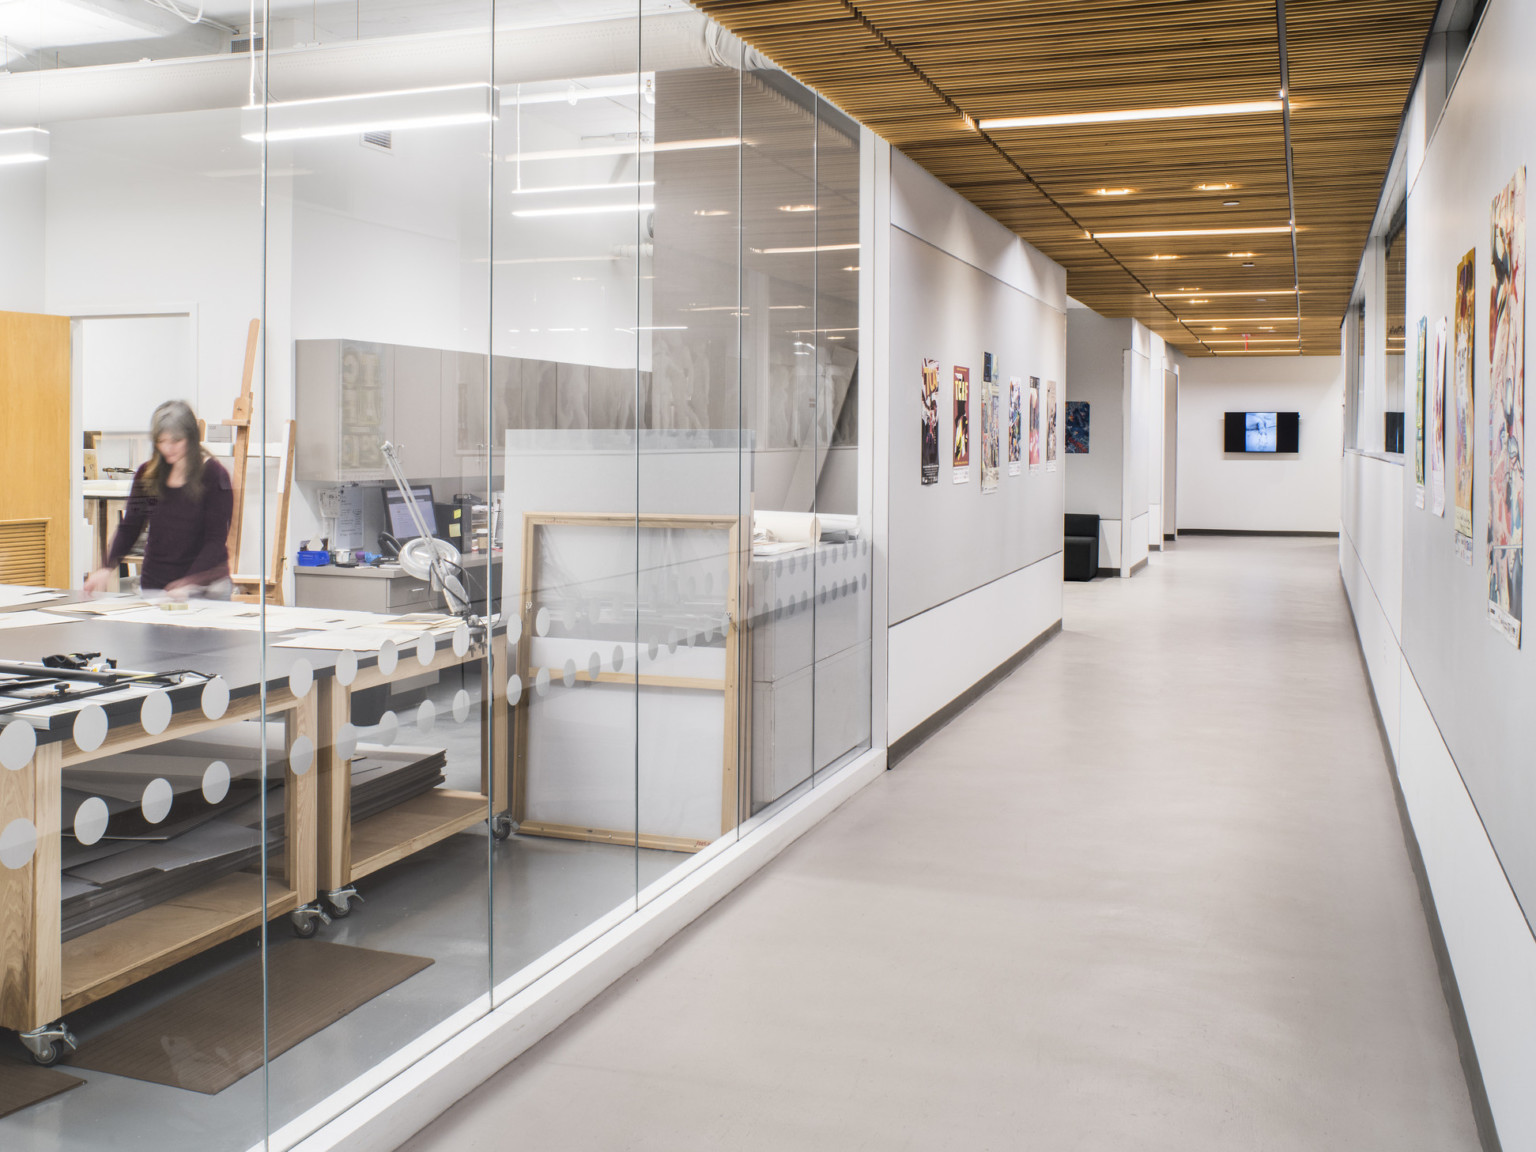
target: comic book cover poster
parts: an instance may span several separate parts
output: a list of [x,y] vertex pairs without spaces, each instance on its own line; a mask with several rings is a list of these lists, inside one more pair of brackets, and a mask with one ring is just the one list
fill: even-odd
[[1427,318],[1420,317],[1417,330],[1417,366],[1414,407],[1415,447],[1415,506],[1422,509],[1425,505],[1426,455],[1425,447],[1426,423]]
[[1047,471],[1055,471],[1058,451],[1057,400],[1057,381],[1047,380],[1045,392],[1045,457]]
[[1090,412],[1090,402],[1067,400],[1065,404],[1066,426],[1066,454],[1089,454]]
[[982,443],[981,448],[981,492],[986,493],[995,491],[998,487],[1000,471],[1001,428],[1000,424],[998,386],[995,380],[983,381],[981,392]]
[[941,430],[940,426],[938,394],[939,390],[939,365],[937,360],[924,358],[922,365],[922,382],[921,386],[922,420],[920,471],[922,485],[936,484],[938,480]]
[[1452,429],[1454,440],[1454,521],[1456,554],[1465,564],[1472,563],[1473,446],[1472,441],[1474,355],[1475,351],[1475,248],[1464,256],[1457,268],[1454,329],[1454,424]]
[[1525,168],[1521,167],[1493,201],[1491,213],[1490,360],[1490,446],[1488,552],[1488,611],[1490,623],[1518,648],[1521,640],[1523,569],[1523,376]]
[[1023,444],[1022,388],[1020,378],[1012,377],[1009,382],[1009,425],[1008,474],[1014,476],[1020,475]]
[[1429,460],[1428,465],[1430,485],[1430,511],[1437,516],[1443,516],[1445,508],[1446,420],[1445,371],[1448,319],[1442,316],[1438,322],[1431,369]]
[[1031,376],[1029,386],[1029,424],[1028,439],[1029,467],[1031,472],[1037,471],[1041,463],[1041,412],[1040,379]]
[[970,478],[970,385],[968,368],[956,366],[953,372],[953,447],[954,483],[967,483]]

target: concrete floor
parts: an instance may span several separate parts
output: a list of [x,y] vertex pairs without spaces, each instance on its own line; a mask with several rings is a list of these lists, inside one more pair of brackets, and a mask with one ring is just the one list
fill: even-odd
[[1333,540],[1187,538],[1134,578],[1066,587],[1065,631],[1017,672],[582,1013],[404,1146],[408,1152],[477,1152],[517,1147],[577,1150],[863,1149],[1222,1150],[1474,1150],[1479,1144],[1339,580]]

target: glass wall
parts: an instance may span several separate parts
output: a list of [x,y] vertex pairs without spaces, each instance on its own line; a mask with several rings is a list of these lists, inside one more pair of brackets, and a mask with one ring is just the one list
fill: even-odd
[[0,160],[0,293],[0,390],[43,489],[34,505],[0,507],[0,1095],[0,1146],[80,1150],[141,1143],[174,1152],[286,1148],[686,874],[706,848],[740,837],[870,744],[871,459],[859,408],[861,158],[856,124],[676,0],[150,4],[98,20],[45,0],[0,4]]

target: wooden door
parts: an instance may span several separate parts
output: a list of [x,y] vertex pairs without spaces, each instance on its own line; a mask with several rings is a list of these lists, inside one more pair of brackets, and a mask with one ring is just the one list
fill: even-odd
[[0,488],[0,520],[45,519],[45,581],[48,586],[69,587],[71,458],[70,431],[71,395],[70,348],[70,319],[66,317],[0,311],[0,438],[0,458],[6,474]]

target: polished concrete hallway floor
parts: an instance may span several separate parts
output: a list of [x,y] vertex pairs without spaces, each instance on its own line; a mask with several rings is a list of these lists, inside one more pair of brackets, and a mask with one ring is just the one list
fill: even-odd
[[1065,631],[999,686],[588,1008],[405,1146],[412,1152],[547,1150],[1038,1150],[1046,1152],[1476,1150],[1477,1135],[1337,572],[1335,540],[1186,538],[1133,579],[1066,586]]

